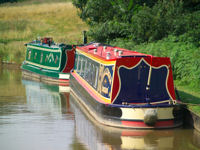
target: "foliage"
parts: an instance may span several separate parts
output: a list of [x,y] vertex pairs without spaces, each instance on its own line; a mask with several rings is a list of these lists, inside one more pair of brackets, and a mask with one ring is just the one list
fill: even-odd
[[151,8],[144,6],[137,14],[132,17],[133,21],[131,27],[132,25],[133,32],[132,30],[132,35],[134,40],[140,43],[144,42],[160,40],[161,39],[168,36],[170,34],[180,34],[186,31],[182,28],[181,28],[183,24],[181,20],[179,19],[183,17],[184,10],[181,2],[176,0],[174,1],[167,1],[163,0],[165,1],[160,1],[155,5]]
[[199,13],[195,14],[194,11],[198,10],[199,0],[181,1],[183,0],[139,0],[77,0],[73,0],[73,4],[79,9],[79,13],[80,17],[90,25],[90,29],[88,35],[98,42],[106,42],[118,38],[130,39],[138,43],[148,42],[160,40],[170,35],[174,35],[178,36],[190,31],[192,28],[192,32],[200,27],[196,26],[200,21]]
[[90,35],[94,40],[98,41],[103,42],[114,39],[115,38],[125,38],[129,36],[130,34],[129,30],[130,28],[130,24],[132,21],[132,15],[140,9],[144,2],[145,3],[149,6],[150,6],[154,5],[151,3],[155,3],[156,0],[152,0],[150,3],[148,0],[95,0],[73,0],[73,4],[78,8],[79,8],[79,15],[83,21],[85,21],[90,25],[91,29],[88,35]]

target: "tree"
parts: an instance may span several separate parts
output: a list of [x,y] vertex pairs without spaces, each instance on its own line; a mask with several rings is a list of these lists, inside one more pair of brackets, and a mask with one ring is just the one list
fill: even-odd
[[[192,26],[197,26],[194,24],[198,24],[199,19],[196,21],[191,21],[190,17],[191,18],[195,16],[189,14],[189,12],[192,13],[198,9],[199,0],[139,0],[73,0],[73,4],[79,9],[79,14],[81,18],[84,21],[89,24],[90,28],[88,34],[95,40],[99,42],[105,42],[120,38],[126,39],[130,39],[138,43],[160,40],[170,35],[174,35],[178,36],[183,34],[189,31]],[[195,9],[190,7],[193,7],[195,4]]]

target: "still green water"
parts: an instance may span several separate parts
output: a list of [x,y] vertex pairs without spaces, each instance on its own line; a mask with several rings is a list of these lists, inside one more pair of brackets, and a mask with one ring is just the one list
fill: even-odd
[[140,131],[142,130],[124,130],[103,126],[99,126],[90,121],[78,106],[76,101],[70,93],[63,93],[59,92],[59,87],[28,80],[22,79],[20,69],[9,69],[5,66],[0,69],[0,150],[88,150],[118,150],[125,149],[123,150],[137,149],[144,150],[142,149],[153,150],[196,150],[200,149],[200,133],[193,129],[189,128],[181,128],[170,130],[158,130],[154,131],[148,130]]

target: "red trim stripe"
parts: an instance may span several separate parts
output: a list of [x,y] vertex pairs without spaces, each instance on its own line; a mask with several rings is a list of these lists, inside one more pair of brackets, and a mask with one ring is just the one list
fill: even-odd
[[87,91],[93,98],[99,102],[105,104],[109,104],[103,101],[97,96],[96,95],[93,91],[92,93],[92,90],[86,85],[84,83],[77,74],[73,72],[73,73],[70,74],[78,81],[78,82],[86,91],[87,89]]
[[[122,125],[129,126],[129,127],[144,128],[151,128],[151,127],[147,125],[142,121],[137,122],[139,121],[121,121]],[[158,128],[169,127],[174,125],[174,120],[169,120],[165,121],[157,121],[155,125],[155,126],[152,127],[154,128]]]
[[69,86],[69,79],[59,79],[59,85],[62,86]]

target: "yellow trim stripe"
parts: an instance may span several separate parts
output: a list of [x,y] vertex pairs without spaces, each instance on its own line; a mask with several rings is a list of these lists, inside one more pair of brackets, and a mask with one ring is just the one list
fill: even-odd
[[87,84],[86,85],[91,91],[97,95],[97,97],[98,97],[103,101],[107,103],[110,103],[111,101],[111,99],[107,98],[104,97],[95,90],[90,84],[86,81],[74,70],[74,72],[79,78],[83,83],[83,84]]
[[31,48],[44,51],[57,52],[60,50],[59,48],[55,50],[55,49],[41,48],[36,46],[32,46],[28,45],[27,48]]
[[31,62],[26,60],[26,62],[30,63],[29,64],[37,66],[42,68],[54,70],[59,70],[60,66],[60,63],[58,67],[48,67],[44,65],[40,65],[36,63]]
[[76,48],[77,52],[78,52],[82,54],[95,61],[101,64],[114,65],[115,65],[116,61],[115,60],[113,61],[108,61],[110,60],[106,61],[101,59],[94,56],[89,53],[87,53],[81,50],[77,49]]

